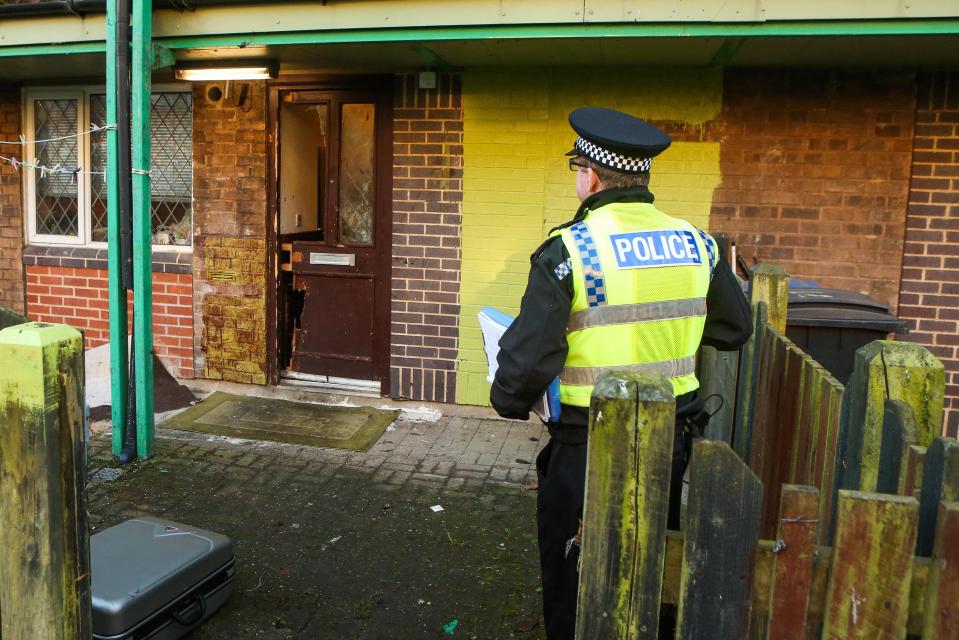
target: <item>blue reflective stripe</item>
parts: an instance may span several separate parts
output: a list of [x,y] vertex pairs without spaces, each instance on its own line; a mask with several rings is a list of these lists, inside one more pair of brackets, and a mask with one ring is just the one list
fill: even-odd
[[706,247],[710,269],[710,278],[712,276],[718,263],[718,258],[714,249],[713,241],[705,232],[700,229],[697,229]]
[[606,303],[606,297],[603,273],[595,243],[586,222],[580,222],[570,227],[571,234],[581,258],[584,276],[588,307],[593,307]]

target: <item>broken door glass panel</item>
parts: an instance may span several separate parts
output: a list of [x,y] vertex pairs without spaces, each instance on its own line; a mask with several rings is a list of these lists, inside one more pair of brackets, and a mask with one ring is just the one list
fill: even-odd
[[374,203],[374,104],[343,104],[342,109],[339,178],[339,207],[338,216],[339,238],[342,243],[352,245],[369,245],[373,243]]
[[329,104],[296,103],[291,101],[282,103],[280,107],[279,182],[279,201],[280,235],[296,234],[300,239],[323,240],[323,235],[327,177],[326,168]]

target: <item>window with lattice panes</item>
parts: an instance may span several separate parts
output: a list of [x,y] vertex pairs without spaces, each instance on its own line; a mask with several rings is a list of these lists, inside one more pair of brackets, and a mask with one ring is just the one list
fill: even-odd
[[[26,177],[29,211],[28,239],[32,242],[46,244],[99,244],[107,242],[106,132],[89,133],[93,125],[106,124],[106,101],[104,93],[91,90],[32,91],[27,95],[24,137],[32,143],[27,146],[25,159],[57,171],[27,169]],[[151,227],[154,245],[188,247],[192,245],[192,95],[187,91],[157,91],[151,95]]]

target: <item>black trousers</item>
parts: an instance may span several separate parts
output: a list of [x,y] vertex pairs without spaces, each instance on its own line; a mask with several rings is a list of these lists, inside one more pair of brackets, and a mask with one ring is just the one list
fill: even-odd
[[[577,567],[580,548],[575,544],[567,549],[567,542],[576,535],[583,512],[587,450],[586,444],[570,444],[552,438],[536,459],[539,484],[537,500],[537,522],[543,594],[543,608],[548,640],[573,640],[575,635],[575,621],[578,590],[578,574]],[[674,443],[669,501],[668,522],[669,529],[679,530],[682,482],[689,456],[689,441],[681,421],[677,421]]]

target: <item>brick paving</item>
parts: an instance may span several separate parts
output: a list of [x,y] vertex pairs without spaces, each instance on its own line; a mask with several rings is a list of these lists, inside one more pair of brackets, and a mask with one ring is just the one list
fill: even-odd
[[[472,415],[438,415],[434,407],[404,412],[369,451],[357,452],[235,439],[158,428],[156,457],[132,468],[116,482],[93,482],[89,494],[90,525],[95,532],[132,516],[150,514],[223,532],[234,540],[238,564],[236,590],[228,604],[193,636],[200,639],[255,638],[450,638],[442,628],[456,619],[455,637],[469,638],[542,638],[542,626],[521,632],[541,615],[535,535],[535,492],[522,487],[535,477],[534,458],[547,437],[541,425],[492,419],[487,411],[472,411]],[[91,469],[109,465],[109,434],[101,431],[92,437]],[[438,504],[445,510],[435,514],[429,507]]]

